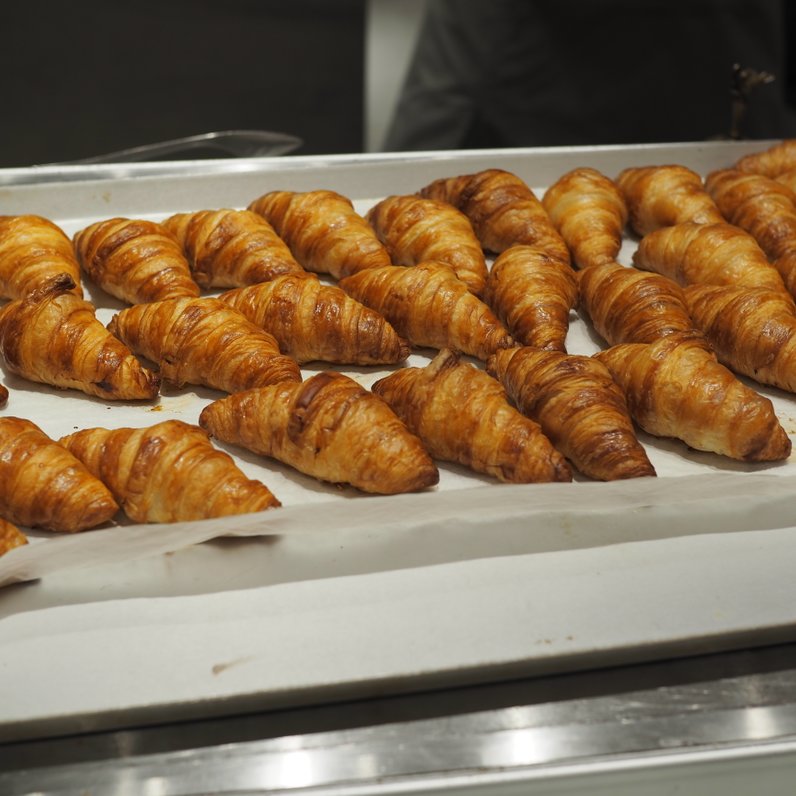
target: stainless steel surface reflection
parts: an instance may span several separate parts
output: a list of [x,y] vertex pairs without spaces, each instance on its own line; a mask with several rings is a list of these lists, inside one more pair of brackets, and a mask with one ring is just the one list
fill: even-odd
[[796,644],[777,647],[498,684],[170,726],[0,746],[0,792],[6,796],[22,794],[145,794],[154,796],[314,791],[339,793],[398,792],[406,793],[455,792],[603,793],[737,793],[749,793],[754,781],[764,794],[793,793],[796,780]]

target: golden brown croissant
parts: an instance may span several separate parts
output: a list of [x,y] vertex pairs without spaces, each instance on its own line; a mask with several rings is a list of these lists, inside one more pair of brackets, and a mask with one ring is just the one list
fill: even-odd
[[299,384],[284,383],[238,393],[210,404],[201,413],[200,422],[214,437],[276,459],[320,480],[348,484],[368,493],[393,494],[420,490],[438,483],[438,471],[419,439],[411,434],[385,403],[347,376],[326,370]]
[[774,178],[777,182],[783,185],[796,195],[796,168],[792,168],[777,175]]
[[366,217],[396,265],[413,266],[421,262],[434,261],[447,263],[474,294],[481,295],[487,276],[487,265],[479,242],[466,216],[447,203],[415,196],[389,196],[370,209]]
[[236,465],[229,455],[215,448],[202,428],[173,419],[147,428],[85,429],[62,438],[60,442],[86,466],[90,472],[106,484],[129,518],[137,522],[172,522],[196,520],[261,511],[281,504],[261,481],[250,480]]
[[684,166],[677,165],[634,167],[623,170],[615,180],[623,194],[628,207],[631,226],[637,234],[643,236],[661,227],[689,221],[697,223],[717,223],[725,221],[714,202],[708,194],[699,175]]
[[367,270],[340,281],[340,287],[359,301],[383,314],[399,334],[415,346],[437,348],[451,348],[484,360],[497,349],[514,345],[514,341],[490,308],[468,291],[467,287],[447,264],[429,262],[409,268],[398,266]]
[[591,478],[605,481],[655,475],[655,471],[637,437],[622,392],[605,366],[591,357],[570,355],[557,351],[545,351],[527,347],[499,351],[488,360],[488,371],[502,383],[509,397],[525,415],[539,423],[544,433],[581,473]]
[[282,274],[304,272],[286,245],[263,217],[249,210],[222,209],[176,214],[162,222],[162,226],[175,237],[186,255],[194,278],[200,287],[238,287],[267,281]]
[[527,483],[571,480],[571,472],[565,460],[544,435],[537,423],[521,414],[509,404],[504,390],[495,379],[469,363],[461,363],[456,353],[446,350],[439,353],[429,365],[423,368],[404,368],[376,382],[372,390],[387,402],[412,431],[420,436],[434,458],[458,463],[506,482]]
[[578,272],[580,307],[586,312],[599,335],[611,345],[628,342],[645,343],[676,332],[693,330],[693,324],[688,314],[682,290],[677,284],[665,277],[616,264],[608,264]]
[[199,296],[199,287],[191,276],[189,265],[177,241],[158,224],[152,221],[117,217],[94,223],[74,235],[74,245],[80,264],[92,280],[108,293],[126,302],[134,304],[178,297]]
[[119,508],[110,491],[72,454],[45,434],[39,427],[29,420],[15,417],[1,417],[0,422],[0,515],[16,524],[61,532],[75,532],[85,530],[109,521],[117,512]]
[[161,376],[177,387],[187,384],[198,384],[229,392],[233,392],[284,380],[301,381],[299,366],[292,358],[282,355],[273,336],[252,323],[236,310],[216,298],[179,298],[130,307],[113,316],[107,328],[138,354],[158,364]]
[[419,191],[420,196],[449,203],[461,211],[468,217],[483,248],[494,253],[499,253],[514,245],[531,245],[544,249],[548,255],[569,263],[569,250],[550,220],[542,204],[533,192],[521,178],[507,171],[499,169],[488,169],[474,174],[438,179]]
[[68,276],[62,275],[24,299],[14,300],[0,309],[0,347],[9,371],[33,381],[58,387],[75,389],[100,398],[115,400],[137,400],[154,398],[159,392],[159,377],[142,366],[128,348],[105,329],[96,317],[93,305],[70,292],[74,284]]
[[311,271],[330,274],[338,279],[365,269],[380,267],[392,264],[389,255],[366,220],[355,211],[352,202],[346,197],[327,189],[302,193],[276,191],[265,194],[251,203],[248,209],[264,217],[286,243],[301,266]]
[[22,546],[28,543],[27,537],[14,525],[1,517],[0,517],[0,556],[15,548]]
[[682,286],[697,283],[756,287],[787,292],[782,278],[751,235],[738,227],[727,223],[705,224],[687,222],[661,229],[644,236],[633,256],[633,262],[639,268],[657,272],[673,280]]
[[628,211],[623,195],[615,183],[597,170],[583,167],[575,169],[562,176],[544,195],[542,202],[553,224],[570,250],[574,264],[581,269],[615,261],[621,248],[623,233],[628,220]]
[[782,292],[761,289],[753,290],[730,286],[694,285],[687,287],[684,291],[690,314],[698,328],[702,331],[721,362],[737,372],[750,377],[761,383],[773,385],[796,393],[796,314],[791,297]]
[[548,255],[540,248],[519,245],[507,249],[497,257],[490,272],[485,289],[484,300],[507,327],[514,339],[526,345],[547,349],[564,351],[569,322],[569,312],[576,304],[578,295],[576,273],[564,262]]
[[777,418],[771,401],[746,386],[718,361],[701,334],[672,334],[649,344],[623,344],[594,355],[607,366],[614,379],[624,391],[631,415],[641,428],[656,436],[678,438],[694,449],[715,452],[735,459],[752,462],[786,460],[791,450],[790,439]]
[[782,173],[796,168],[796,139],[787,139],[761,152],[754,153],[744,156],[737,161],[735,168],[741,172],[760,174],[769,177],[775,177]]
[[48,219],[36,215],[0,216],[0,297],[16,299],[25,297],[59,274],[68,274],[73,282],[72,292],[81,297],[83,293],[80,284],[80,269],[68,237],[58,226]]
[[409,343],[401,338],[383,316],[349,296],[340,288],[322,284],[314,274],[303,273],[280,276],[268,282],[236,289],[220,295],[221,300],[238,311],[253,323],[271,333],[277,341],[280,350],[300,363],[318,360],[342,364],[393,364],[403,361],[410,353]]

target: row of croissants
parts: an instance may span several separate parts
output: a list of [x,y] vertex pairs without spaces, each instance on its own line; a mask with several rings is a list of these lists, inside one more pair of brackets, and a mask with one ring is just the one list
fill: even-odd
[[[162,222],[114,217],[94,223],[69,238],[54,222],[36,215],[0,216],[0,345],[4,370],[29,380],[110,400],[154,400],[163,380],[174,386],[203,385],[229,394],[202,409],[197,426],[173,420],[137,429],[91,428],[52,441],[31,419],[0,416],[0,553],[26,541],[16,525],[71,533],[111,522],[120,509],[135,522],[172,522],[256,511],[281,505],[265,484],[246,477],[210,437],[277,459],[315,478],[382,495],[421,490],[438,483],[436,460],[455,462],[509,483],[570,481],[574,470],[591,479],[608,480],[656,475],[635,428],[748,463],[787,459],[792,445],[770,402],[735,375],[795,392],[796,383],[796,141],[786,141],[703,178],[682,165],[628,167],[614,179],[585,166],[563,176],[539,199],[520,177],[498,168],[436,180],[412,195],[388,196],[360,216],[349,199],[333,191],[271,191],[246,208],[179,213]],[[332,369],[303,380],[300,365],[315,360],[344,366],[401,365],[414,347],[440,351],[426,367],[400,367],[368,388]],[[566,353],[567,330],[576,309],[608,347],[591,357]],[[80,287],[82,275],[128,306],[103,325]],[[616,262],[627,232],[639,238],[631,268]]]

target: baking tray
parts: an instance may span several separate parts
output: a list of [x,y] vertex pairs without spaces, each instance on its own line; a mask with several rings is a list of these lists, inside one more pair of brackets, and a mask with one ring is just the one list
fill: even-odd
[[[246,472],[265,481],[285,504],[278,512],[171,526],[126,526],[64,538],[37,538],[31,546],[0,559],[0,581],[41,578],[0,590],[0,664],[4,673],[0,709],[0,737],[16,738],[218,713],[566,669],[788,639],[796,637],[796,591],[790,571],[796,556],[796,462],[764,466],[744,465],[643,436],[660,478],[623,482],[509,486],[442,464],[440,487],[426,494],[379,498],[321,485],[264,460],[226,448]],[[25,184],[0,189],[0,213],[38,213],[56,220],[69,234],[96,219],[117,215],[158,219],[180,210],[243,206],[267,190],[330,188],[352,197],[360,212],[388,193],[411,193],[432,179],[497,166],[516,172],[539,192],[572,167],[592,165],[612,177],[627,165],[679,163],[706,173],[768,144],[747,142],[624,147],[511,150],[253,160],[209,173],[183,162],[170,175],[110,177],[98,169],[95,180]],[[153,406],[114,405],[5,378],[13,393],[5,412],[28,415],[54,437],[91,425],[146,425],[173,417],[191,422],[218,393],[202,389],[168,392]],[[787,431],[796,432],[796,400],[778,390],[758,388],[772,399]],[[574,318],[567,345],[572,352],[591,353],[598,347],[586,324]],[[88,287],[103,321],[123,305]],[[368,386],[385,371],[357,368],[348,372]],[[619,259],[628,263],[635,243],[628,239]],[[410,365],[429,361],[424,352],[412,354]]]

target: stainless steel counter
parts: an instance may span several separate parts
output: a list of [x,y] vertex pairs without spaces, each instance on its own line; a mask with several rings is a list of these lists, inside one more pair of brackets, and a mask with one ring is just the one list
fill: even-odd
[[157,796],[311,791],[344,794],[445,792],[449,793],[618,794],[793,794],[796,790],[796,644],[482,686],[198,722],[0,746],[0,792],[5,796],[28,794],[108,794]]

